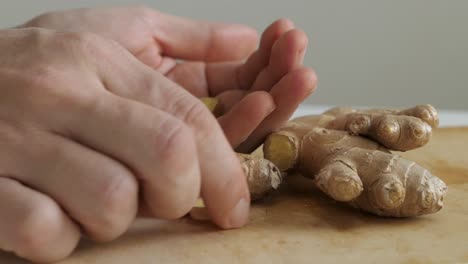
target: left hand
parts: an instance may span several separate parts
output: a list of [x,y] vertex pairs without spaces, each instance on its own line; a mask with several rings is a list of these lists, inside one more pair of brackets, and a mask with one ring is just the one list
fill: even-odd
[[[118,7],[97,9],[80,9],[44,14],[26,23],[21,27],[39,27],[67,31],[80,31],[91,32],[115,40],[145,64],[162,73],[198,97],[213,96],[220,98],[226,111],[218,120],[232,146],[240,152],[249,152],[261,144],[266,135],[283,125],[291,116],[302,101],[316,88],[316,77],[314,71],[302,65],[307,43],[307,36],[301,31],[295,28],[291,21],[284,19],[276,21],[266,29],[262,36],[258,50],[254,51],[257,45],[257,32],[253,29],[244,25],[203,22],[168,15],[149,8],[139,7]],[[246,62],[241,61],[250,55]]]

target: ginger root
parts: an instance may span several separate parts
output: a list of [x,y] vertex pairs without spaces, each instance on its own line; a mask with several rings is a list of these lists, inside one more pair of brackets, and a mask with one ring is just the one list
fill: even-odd
[[[258,200],[277,188],[282,180],[282,175],[292,172],[298,172],[306,177],[312,178],[319,189],[335,200],[347,203],[356,208],[381,216],[408,217],[434,213],[443,207],[443,199],[447,191],[447,187],[444,182],[422,167],[391,152],[391,150],[406,151],[424,146],[430,139],[433,130],[439,123],[437,111],[431,105],[421,105],[412,108],[401,110],[379,109],[357,110],[349,108],[333,108],[320,115],[310,115],[294,119],[279,130],[269,135],[263,145],[264,159],[254,155],[238,154],[250,189],[252,200]],[[219,108],[219,101],[215,98],[204,98],[203,101],[212,112]]]
[[399,217],[407,217],[433,213],[439,211],[443,205],[443,199],[447,189],[445,183],[420,166],[391,153],[390,150],[409,150],[422,146],[429,141],[432,129],[438,125],[437,113],[432,106],[424,105],[401,111],[387,110],[371,110],[361,111],[345,108],[334,108],[321,115],[301,117],[291,121],[284,127],[267,138],[263,149],[265,158],[273,162],[283,171],[298,171],[304,176],[312,178],[319,189],[337,201],[347,202],[352,206],[377,215]]

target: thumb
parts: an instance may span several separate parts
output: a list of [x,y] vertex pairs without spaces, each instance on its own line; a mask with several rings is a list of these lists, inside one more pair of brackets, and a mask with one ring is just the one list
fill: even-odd
[[179,17],[157,12],[154,20],[154,37],[160,46],[163,54],[175,58],[187,60],[196,60],[208,62],[218,61],[241,60],[245,58],[249,55],[256,49],[258,40],[258,35],[255,29],[244,25],[237,24],[215,23],[195,20]]

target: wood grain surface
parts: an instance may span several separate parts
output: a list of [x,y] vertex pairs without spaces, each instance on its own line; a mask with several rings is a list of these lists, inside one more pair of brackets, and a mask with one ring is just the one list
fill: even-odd
[[[267,200],[252,207],[250,223],[244,229],[221,231],[209,223],[186,219],[170,222],[151,220],[138,220],[128,233],[114,242],[103,244],[97,244],[87,241],[83,241],[76,252],[69,258],[59,263],[68,264],[139,263],[323,263],[468,263],[468,128],[447,128],[436,130],[432,141],[424,148],[406,153],[401,155],[419,163],[444,180],[450,186],[444,208],[437,214],[414,218],[404,219],[381,218],[366,214],[331,200],[313,189],[310,181],[294,175],[289,184],[283,185],[281,191]],[[0,263],[28,263],[5,253],[0,253]]]

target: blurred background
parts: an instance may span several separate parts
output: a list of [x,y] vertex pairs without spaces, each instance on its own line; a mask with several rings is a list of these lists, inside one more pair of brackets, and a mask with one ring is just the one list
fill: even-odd
[[331,105],[401,107],[425,103],[430,103],[439,108],[457,110],[468,110],[468,0],[407,0],[377,1],[373,0],[333,1],[324,0],[310,1],[304,0],[272,1],[239,0],[235,1],[217,0],[175,1],[176,0],[106,1],[14,0],[0,3],[0,28],[18,25],[43,12],[70,8],[134,4],[150,6],[168,13],[200,19],[249,24],[260,31],[277,18],[286,17],[291,19],[308,34],[310,41],[305,63],[315,69],[319,77],[319,87],[315,94],[308,99],[307,103],[318,105]]

